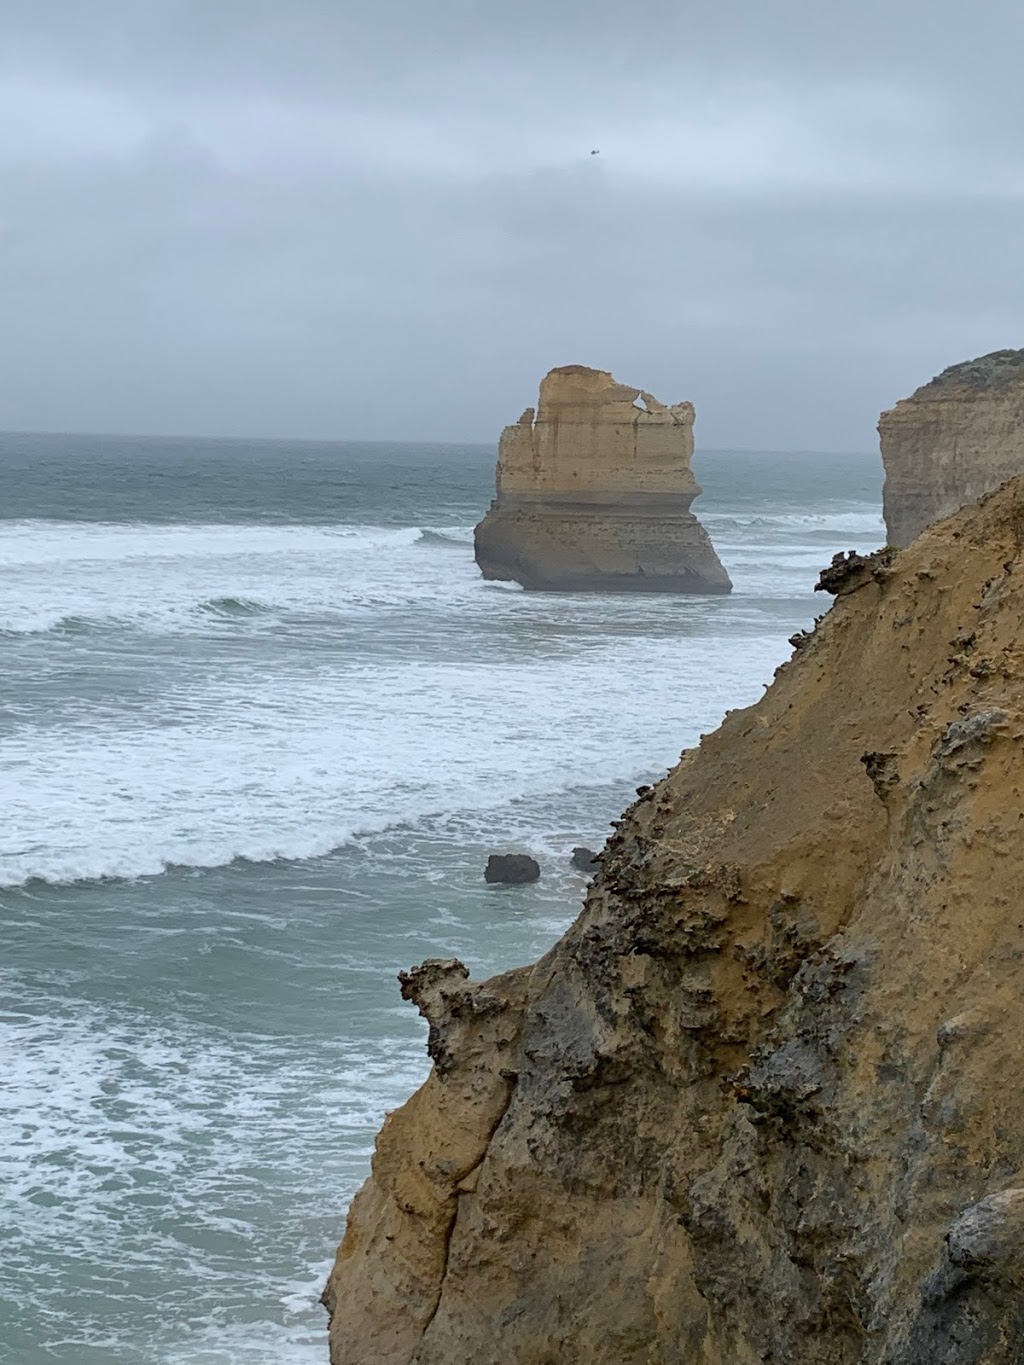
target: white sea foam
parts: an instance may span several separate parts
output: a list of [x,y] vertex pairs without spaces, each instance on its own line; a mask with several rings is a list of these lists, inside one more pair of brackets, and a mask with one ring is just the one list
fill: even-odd
[[417,528],[272,526],[108,526],[72,523],[18,523],[0,523],[0,636],[125,627],[175,633],[205,628],[214,631],[247,614],[275,615],[316,612],[358,614],[382,605],[399,605],[425,599],[434,587],[416,548],[421,534]]
[[779,535],[790,536],[820,533],[835,538],[852,535],[861,541],[860,549],[869,548],[872,541],[876,542],[876,547],[884,543],[885,527],[880,513],[877,509],[823,511],[819,512],[766,512],[743,514],[713,512],[705,514],[696,508],[701,520],[715,539],[732,531],[746,532],[752,530],[775,541]]
[[[306,1208],[310,1177],[299,1135],[310,1129],[333,1133],[335,1147],[322,1172],[337,1199],[352,1195],[384,1103],[395,1103],[422,1080],[425,1062],[408,1026],[371,1041],[334,1040],[315,1054],[286,1040],[213,1038],[172,1018],[159,1028],[128,1006],[119,1015],[81,1007],[76,1018],[38,1013],[0,1022],[0,1038],[7,1063],[0,1099],[0,1214],[6,1229],[17,1229],[18,1257],[44,1263],[55,1253],[92,1270],[81,1285],[69,1334],[48,1339],[45,1355],[63,1360],[136,1358],[127,1351],[174,1365],[245,1357],[260,1365],[312,1365],[324,1352],[324,1318],[316,1300],[328,1264],[330,1208],[323,1206],[320,1226],[304,1229],[279,1201],[287,1197]],[[287,1223],[289,1239],[310,1246],[305,1276],[277,1279],[278,1259],[266,1241],[265,1220]],[[257,1319],[226,1324],[223,1311],[238,1295],[236,1264],[248,1264],[246,1296],[280,1306]],[[47,1320],[50,1285],[29,1283],[19,1309]],[[158,1327],[157,1312],[178,1317],[169,1344]],[[259,1179],[259,1169],[275,1170],[276,1192]],[[341,1132],[355,1140],[339,1150]]]
[[23,520],[0,523],[0,567],[24,564],[45,565],[103,563],[145,559],[206,559],[253,555],[329,553],[341,544],[365,550],[414,543],[422,533],[416,528],[337,524],[333,526],[258,524],[172,524],[72,522]]
[[8,787],[0,849],[0,884],[157,874],[170,865],[213,866],[241,858],[259,861],[319,856],[359,834],[454,810],[486,810],[577,782],[582,770],[592,783],[610,782],[670,761],[684,739],[718,721],[723,685],[733,699],[753,699],[778,657],[778,643],[755,639],[717,661],[713,675],[705,652],[675,661],[676,642],[632,637],[592,648],[584,658],[566,652],[524,663],[396,661],[354,667],[344,658],[325,658],[313,675],[290,678],[270,698],[259,667],[237,667],[200,684],[184,681],[132,720],[86,711],[63,725],[24,725],[0,746],[0,757],[16,780]]
[[[473,529],[467,526],[428,528],[269,526],[164,526],[15,522],[0,524],[0,637],[56,632],[66,636],[125,627],[159,633],[240,630],[271,626],[290,616],[315,613],[354,618],[383,609],[444,601],[452,606],[481,587],[468,555]],[[712,514],[705,518],[721,555],[736,577],[738,589],[771,594],[783,587],[777,569],[809,570],[826,556],[817,544],[840,549],[851,536],[859,549],[882,543],[885,529],[877,512],[735,516]],[[488,591],[503,587],[518,591],[516,585],[489,584]]]
[[[0,756],[8,774],[0,849],[0,885],[155,875],[172,866],[214,867],[238,859],[264,861],[318,857],[363,834],[461,809],[484,811],[588,778],[598,785],[666,765],[684,742],[716,724],[724,705],[753,700],[785,652],[786,629],[769,603],[795,595],[807,600],[797,624],[806,624],[817,607],[808,590],[825,557],[814,546],[772,543],[760,527],[720,546],[737,582],[731,599],[542,597],[493,591],[475,572],[468,526],[441,529],[259,526],[110,526],[14,523],[0,529],[4,569],[0,630],[50,633],[53,638],[26,668],[67,668],[63,650],[74,649],[73,666],[92,677],[85,691],[11,696]],[[158,661],[126,644],[125,627],[211,643]]]

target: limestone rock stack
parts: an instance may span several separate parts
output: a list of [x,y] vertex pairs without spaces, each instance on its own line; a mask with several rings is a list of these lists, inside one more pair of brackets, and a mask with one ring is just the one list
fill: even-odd
[[834,562],[826,581],[837,602],[753,708],[737,711],[629,809],[606,848],[579,919],[539,963],[475,985],[459,961],[433,961],[403,976],[403,991],[429,1020],[433,1074],[379,1134],[372,1176],[354,1202],[326,1295],[334,1365],[756,1365],[1019,1365],[1024,1358],[1024,668],[1024,477],[920,536],[908,550]]
[[880,417],[879,430],[885,471],[884,510],[889,542],[900,547],[907,544],[926,526],[984,495],[1012,476],[1024,472],[1024,350],[1003,350],[951,367]]
[[518,581],[527,588],[545,590],[725,593],[732,587],[704,529],[688,509],[701,490],[692,472],[694,407],[688,402],[669,407],[642,391],[618,383],[611,374],[581,366],[568,366],[552,370],[541,383],[538,409],[526,409],[518,423],[505,429],[499,447],[496,500],[475,533],[476,560],[486,578]]

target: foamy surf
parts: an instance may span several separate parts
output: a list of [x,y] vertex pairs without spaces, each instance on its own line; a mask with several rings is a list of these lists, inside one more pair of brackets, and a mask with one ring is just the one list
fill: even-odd
[[[331,639],[331,621],[321,619],[315,670],[288,656],[284,641],[270,640],[250,658],[232,658],[199,676],[168,677],[159,698],[143,689],[135,714],[112,721],[104,693],[20,717],[0,746],[0,756],[21,774],[7,801],[0,853],[0,884],[155,876],[165,869],[321,857],[363,833],[469,810],[486,811],[569,787],[585,772],[591,785],[622,782],[672,761],[682,745],[719,722],[725,694],[736,704],[755,699],[780,657],[780,642],[754,617],[744,622],[742,600],[732,606],[736,643],[723,644],[714,608],[568,601],[516,594],[449,620],[447,637],[439,643],[431,629],[437,605],[421,618],[424,638],[417,647],[411,620],[397,652],[379,640]],[[277,657],[280,690],[268,696],[265,659]],[[689,635],[681,652],[677,633],[688,623]]]

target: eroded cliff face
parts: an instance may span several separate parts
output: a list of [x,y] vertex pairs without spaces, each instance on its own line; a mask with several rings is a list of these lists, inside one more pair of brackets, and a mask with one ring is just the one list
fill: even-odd
[[1024,478],[921,535],[907,551],[837,561],[824,579],[837,601],[815,632],[795,639],[795,652],[758,705],[734,713],[628,810],[607,846],[581,915],[559,944],[536,965],[475,985],[458,962],[432,962],[403,977],[403,989],[430,1021],[431,1078],[385,1125],[326,1290],[333,1365],[920,1365],[1019,1365],[1024,1359],[1024,715]]
[[879,418],[882,459],[885,466],[884,512],[890,544],[906,546],[929,524],[978,499],[1009,478],[1024,472],[1024,350],[1003,350],[951,367]]
[[692,472],[694,408],[687,402],[668,407],[647,393],[618,383],[611,374],[578,365],[553,369],[541,383],[538,409],[526,409],[518,423],[505,429],[499,445],[496,500],[475,532],[476,559],[485,577],[517,581],[532,589],[721,593],[732,586],[702,526],[688,509],[701,490]]

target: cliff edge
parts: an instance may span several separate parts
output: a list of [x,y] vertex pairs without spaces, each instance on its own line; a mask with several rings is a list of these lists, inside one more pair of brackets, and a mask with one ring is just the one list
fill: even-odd
[[732,587],[704,529],[689,510],[701,490],[692,472],[694,407],[689,402],[667,407],[648,393],[618,383],[611,374],[581,366],[554,368],[541,382],[538,408],[526,410],[517,424],[506,428],[499,444],[496,499],[475,532],[475,557],[485,578],[515,581],[536,590],[724,593]]
[[878,426],[886,475],[883,498],[889,543],[900,546],[906,545],[928,525],[989,492],[1010,477],[1024,472],[1024,350],[1002,350],[951,367],[881,416]]
[[334,1365],[930,1365],[1020,1365],[1024,1358],[1024,904],[1024,555],[1024,477],[921,535],[906,551],[836,558],[822,583],[837,600],[813,634],[804,635],[759,704],[733,713],[625,813],[574,926],[539,963],[475,985],[458,961],[432,961],[403,976],[403,991],[430,1021],[431,1077],[380,1131],[371,1177],[355,1200],[325,1295]]

